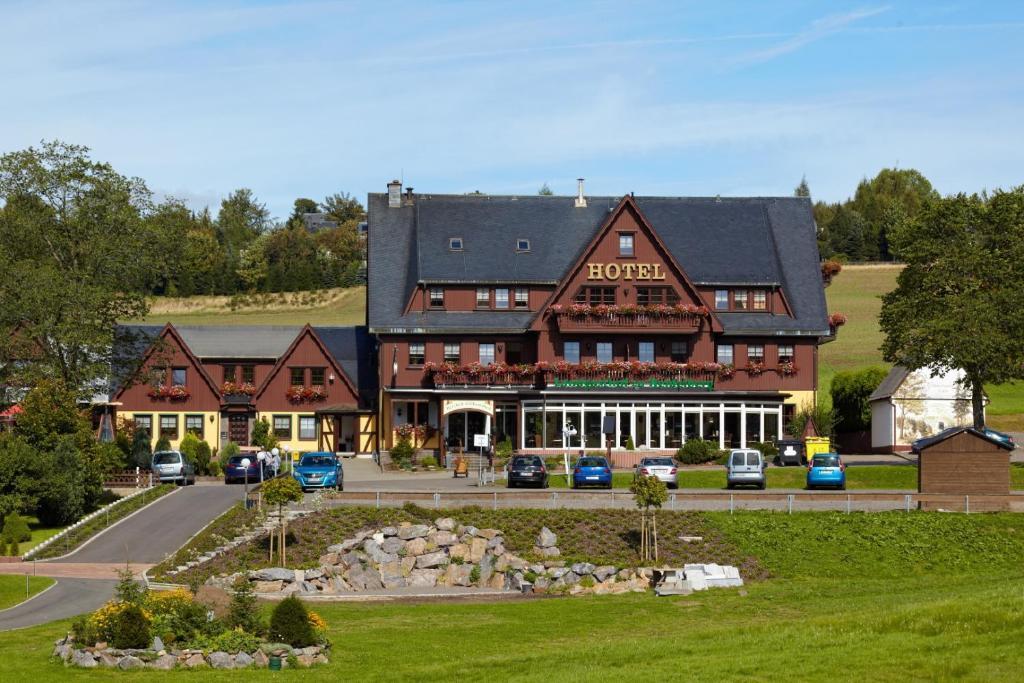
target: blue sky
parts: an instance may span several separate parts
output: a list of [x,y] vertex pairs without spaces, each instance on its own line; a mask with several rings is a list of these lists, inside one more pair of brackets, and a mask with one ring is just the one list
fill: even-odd
[[815,198],[838,201],[850,195],[860,179],[888,166],[917,167],[944,193],[1024,184],[1024,72],[1024,2],[664,2],[222,2],[0,2],[4,32],[0,45],[0,152],[55,138],[84,144],[123,173],[143,177],[154,191],[214,208],[231,189],[250,186],[277,217],[285,217],[297,195],[318,198],[343,189],[362,198],[396,176],[423,192],[533,193],[546,181],[557,193],[572,194],[578,175],[587,178],[587,194],[788,195],[805,173]]

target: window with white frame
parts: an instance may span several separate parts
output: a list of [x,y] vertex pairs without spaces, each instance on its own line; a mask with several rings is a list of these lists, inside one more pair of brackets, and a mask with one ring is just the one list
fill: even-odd
[[292,432],[292,420],[290,415],[273,415],[273,429],[275,437],[286,440],[290,440]]
[[185,415],[185,432],[196,435],[199,439],[203,439],[204,433],[204,428],[203,415],[199,414]]
[[464,247],[463,239],[460,237],[453,237],[449,239],[449,249],[453,251],[462,251]]
[[495,298],[495,309],[509,309],[509,288],[497,288],[494,290]]
[[580,345],[579,341],[563,341],[563,358],[566,362],[574,364],[580,364]]
[[778,359],[780,363],[785,362],[792,362],[794,358],[794,347],[790,344],[780,344],[778,347]]
[[429,305],[433,308],[444,308],[444,288],[437,286],[432,286],[429,290]]
[[476,304],[477,308],[490,308],[490,290],[487,288],[476,288]]
[[530,240],[523,238],[518,238],[516,242],[516,251],[521,252],[526,252],[530,251]]
[[734,306],[735,310],[748,310],[748,294],[747,290],[735,290],[733,296]]
[[298,416],[298,440],[310,441],[316,439],[316,420],[315,416]]
[[178,415],[160,415],[160,436],[165,437],[171,440],[177,439],[179,435],[178,430]]
[[625,257],[631,257],[635,255],[634,248],[634,235],[631,233],[619,233],[619,255]]
[[479,363],[482,365],[487,365],[495,363],[495,343],[479,343]]
[[611,363],[614,357],[613,350],[613,346],[612,342],[597,342],[596,347],[596,360],[600,363]]
[[423,365],[425,360],[425,342],[409,342],[408,364],[411,366]]
[[729,290],[715,290],[715,310],[728,310],[729,306]]
[[764,344],[748,344],[747,349],[747,357],[749,363],[764,363]]
[[731,365],[734,363],[733,344],[719,344],[716,348],[716,360],[719,364],[726,365]]
[[515,290],[515,308],[520,309],[527,309],[529,306],[529,290],[520,288]]
[[641,341],[638,345],[638,361],[646,363],[653,363],[655,360],[655,350],[654,343],[650,341]]
[[444,362],[456,363],[460,362],[460,342],[444,342]]
[[142,415],[136,414],[133,419],[136,432],[137,431],[143,431],[150,435],[153,433],[153,421],[151,415]]
[[752,293],[752,309],[763,311],[767,309],[767,298],[765,290],[754,290]]

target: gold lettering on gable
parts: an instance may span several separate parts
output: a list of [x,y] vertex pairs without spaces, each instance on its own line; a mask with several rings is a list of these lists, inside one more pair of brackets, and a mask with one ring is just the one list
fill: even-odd
[[621,264],[613,262],[608,264],[596,263],[587,263],[587,280],[621,280],[654,281],[665,280],[666,276],[662,269],[662,263],[625,263]]

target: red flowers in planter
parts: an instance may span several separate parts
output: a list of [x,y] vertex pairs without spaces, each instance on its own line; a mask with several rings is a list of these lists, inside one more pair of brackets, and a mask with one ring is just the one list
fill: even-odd
[[222,395],[246,395],[251,396],[255,394],[256,388],[254,384],[247,382],[237,383],[228,381],[223,383],[220,389]]
[[550,307],[549,312],[555,315],[567,314],[571,318],[586,318],[590,317],[605,318],[613,318],[617,316],[640,316],[644,315],[667,318],[686,317],[705,317],[710,314],[706,306],[680,302],[675,304],[660,304],[642,305],[626,304],[614,305],[600,304],[593,306],[582,303],[573,303],[567,307],[557,304]]
[[403,424],[395,427],[395,432],[400,439],[411,439],[414,437],[422,442],[434,435],[437,429],[429,425],[421,425]]
[[779,364],[777,369],[780,375],[785,376],[795,376],[799,370],[793,361],[784,361]]
[[749,377],[755,377],[759,376],[765,372],[765,366],[763,362],[749,362],[745,369]]
[[190,393],[186,387],[182,385],[177,385],[167,386],[161,385],[152,387],[148,392],[149,397],[155,399],[168,399],[178,401],[186,400],[190,397]]
[[717,370],[717,374],[720,379],[731,379],[735,374],[735,367],[729,363],[724,365],[720,365]]
[[313,386],[309,387],[297,386],[291,386],[286,392],[286,398],[292,403],[312,402],[324,400],[327,396],[326,390],[321,386]]
[[847,323],[847,316],[841,313],[837,312],[829,315],[829,323],[830,327],[835,328],[839,327]]

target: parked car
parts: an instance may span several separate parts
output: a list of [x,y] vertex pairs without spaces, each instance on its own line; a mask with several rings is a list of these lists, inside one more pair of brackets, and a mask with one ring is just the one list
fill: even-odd
[[[260,464],[255,454],[241,455],[231,456],[224,467],[224,478],[225,484],[249,482],[250,483],[257,483],[261,481],[260,472]],[[249,462],[247,467],[243,463],[247,458]]]
[[171,450],[167,451],[158,451],[153,454],[151,468],[154,475],[161,483],[172,482],[186,485],[195,483],[195,474],[194,467],[180,451]]
[[635,468],[635,475],[641,474],[645,476],[655,476],[664,483],[669,488],[678,488],[677,474],[678,470],[675,461],[670,457],[643,457]]
[[583,456],[578,459],[574,466],[572,484],[573,488],[581,488],[585,486],[602,486],[611,490],[613,480],[611,467],[607,459],[601,456]]
[[845,471],[846,467],[838,453],[826,453],[813,456],[808,466],[806,481],[806,488],[811,489],[821,487],[834,487],[844,491],[846,487],[846,478]]
[[987,427],[984,428],[985,435],[1008,445],[1012,448],[1016,448],[1015,442],[1012,436],[1006,433]]
[[343,479],[343,467],[341,461],[333,452],[311,452],[303,455],[293,470],[293,477],[304,490],[316,488],[334,488],[339,491],[344,490]]
[[766,478],[765,471],[767,464],[761,452],[753,449],[736,449],[730,451],[726,466],[727,470],[727,488],[732,489],[738,486],[755,486],[761,489],[766,489]]
[[524,484],[535,485],[545,489],[549,486],[549,474],[542,458],[538,456],[514,456],[508,465],[506,488],[512,488]]

